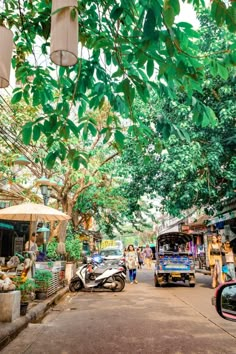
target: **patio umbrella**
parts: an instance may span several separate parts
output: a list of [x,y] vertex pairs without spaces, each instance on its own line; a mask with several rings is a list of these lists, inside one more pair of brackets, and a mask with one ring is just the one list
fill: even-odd
[[46,206],[42,204],[30,203],[24,203],[22,204],[13,206],[6,208],[0,210],[0,219],[6,220],[19,221],[31,221],[29,222],[37,221],[41,221],[45,222],[56,221],[69,220],[70,216],[56,209]]
[[22,203],[24,204],[17,205],[0,210],[0,219],[6,220],[17,221],[29,221],[30,223],[29,241],[32,229],[32,222],[36,221],[41,221],[45,222],[58,221],[69,220],[70,216],[58,210],[44,205],[45,204],[27,203]]

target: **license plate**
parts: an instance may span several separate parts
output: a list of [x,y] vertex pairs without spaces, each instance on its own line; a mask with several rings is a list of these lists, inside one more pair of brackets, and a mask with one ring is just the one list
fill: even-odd
[[181,274],[179,273],[171,273],[172,277],[181,277]]

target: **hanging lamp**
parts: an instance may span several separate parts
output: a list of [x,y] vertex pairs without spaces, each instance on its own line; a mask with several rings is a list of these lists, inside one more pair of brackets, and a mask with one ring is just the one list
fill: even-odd
[[10,85],[9,84],[10,78],[11,60],[13,47],[13,35],[12,31],[8,29],[3,26],[0,26],[0,88],[5,88]]
[[51,36],[50,57],[53,63],[60,66],[72,66],[77,63],[78,55],[78,14],[76,9],[77,5],[77,0],[52,0],[51,27]]

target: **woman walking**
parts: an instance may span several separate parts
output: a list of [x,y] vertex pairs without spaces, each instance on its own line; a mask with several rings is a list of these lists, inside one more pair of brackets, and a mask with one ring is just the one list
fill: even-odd
[[212,279],[212,288],[216,287],[223,282],[222,275],[222,244],[217,242],[217,236],[213,234],[212,238],[212,242],[209,244],[208,249],[208,256]]
[[130,285],[134,283],[137,284],[138,282],[136,279],[137,270],[138,264],[138,257],[133,245],[129,245],[127,249],[126,256],[126,265],[129,272]]
[[138,263],[138,269],[142,269],[143,261],[143,256],[141,248],[138,247],[137,249]]

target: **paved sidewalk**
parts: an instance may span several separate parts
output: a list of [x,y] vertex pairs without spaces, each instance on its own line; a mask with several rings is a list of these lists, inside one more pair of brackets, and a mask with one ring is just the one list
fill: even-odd
[[48,309],[59,301],[62,296],[69,290],[68,285],[57,292],[57,293],[51,296],[45,300],[39,303],[28,310],[26,315],[20,317],[11,323],[0,323],[0,350],[16,337],[30,322],[36,322],[40,320],[45,314]]

